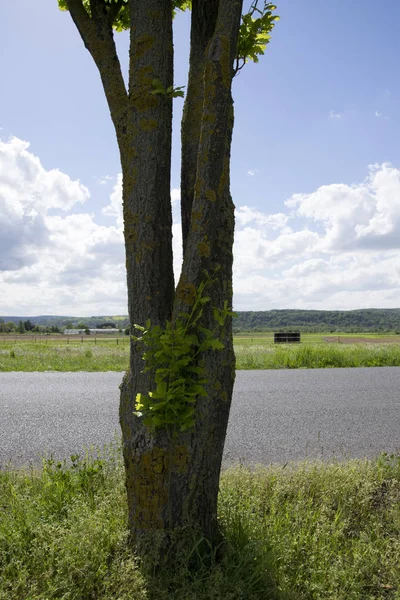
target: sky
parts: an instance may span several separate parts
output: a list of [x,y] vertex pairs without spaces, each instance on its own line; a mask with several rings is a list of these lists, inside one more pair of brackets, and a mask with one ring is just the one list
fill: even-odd
[[[234,80],[235,126],[232,153],[231,191],[237,209],[234,254],[234,310],[400,308],[400,76],[398,71],[400,3],[394,0],[371,1],[277,0],[279,17],[264,57],[256,64],[249,63]],[[0,5],[0,315],[32,316],[49,314],[82,316],[127,314],[120,166],[115,136],[97,70],[68,13],[59,11],[56,0],[14,0]],[[179,130],[183,99],[174,100],[173,156],[171,190],[174,220],[174,269],[178,277],[181,260],[181,241],[179,207],[180,163]],[[174,23],[175,86],[184,86],[188,76],[189,14],[179,14]],[[115,34],[123,72],[127,72],[128,33]]]

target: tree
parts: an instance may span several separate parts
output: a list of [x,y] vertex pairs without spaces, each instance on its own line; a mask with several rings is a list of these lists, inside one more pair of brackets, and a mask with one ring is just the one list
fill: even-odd
[[0,319],[0,332],[3,333],[9,333],[15,331],[16,331],[17,327],[15,323],[11,321],[5,323],[3,319]]
[[34,324],[29,320],[28,320],[24,322],[24,327],[27,332],[30,331],[32,331],[34,328]]
[[26,331],[24,324],[24,322],[23,321],[19,321],[18,328],[20,334],[24,334]]
[[105,322],[96,324],[96,328],[100,329],[107,328],[112,328],[116,329],[116,322],[106,321]]
[[[120,411],[131,539],[138,549],[144,549],[151,543],[154,555],[157,540],[158,556],[177,539],[184,540],[184,532],[195,533],[213,542],[217,535],[217,500],[220,470],[235,373],[235,360],[232,341],[232,251],[234,227],[234,207],[230,192],[230,154],[233,124],[232,79],[250,57],[254,62],[263,53],[276,17],[272,14],[276,7],[266,1],[260,10],[256,1],[242,18],[242,0],[58,0],[60,8],[68,10],[99,71],[115,130],[120,154],[123,179],[123,207],[129,315],[132,335],[136,333],[135,324],[141,325],[141,334],[131,336],[130,365],[121,386]],[[173,12],[192,8],[189,76],[181,130],[182,143],[181,209],[184,257],[180,279],[175,290],[172,257],[172,219],[170,189],[172,102],[174,97],[183,96],[182,87],[173,87]],[[129,75],[126,87],[115,45],[113,30],[130,29]]]

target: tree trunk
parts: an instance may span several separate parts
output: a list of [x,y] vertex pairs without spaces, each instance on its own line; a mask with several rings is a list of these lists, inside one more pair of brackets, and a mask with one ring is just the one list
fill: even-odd
[[212,308],[232,304],[232,253],[234,222],[234,206],[230,195],[229,171],[233,118],[231,86],[243,0],[193,0],[192,47],[189,89],[182,129],[183,161],[187,168],[182,184],[182,221],[185,252],[181,276],[175,295],[172,263],[172,226],[170,188],[172,101],[168,94],[153,94],[155,78],[166,91],[173,83],[172,0],[129,0],[131,38],[129,80],[129,95],[126,91],[113,39],[110,7],[101,0],[92,0],[90,17],[80,0],[66,0],[72,17],[99,70],[117,135],[123,174],[123,205],[129,313],[130,323],[142,325],[150,318],[152,324],[164,327],[167,320],[175,322],[180,312],[188,310],[207,270],[214,281],[206,291],[210,299],[198,324],[215,332],[224,345],[223,350],[203,352],[197,359],[205,368],[207,397],[198,397],[195,404],[195,427],[172,437],[166,427],[151,432],[134,413],[137,393],[145,394],[154,389],[154,373],[143,371],[142,349],[131,339],[130,367],[121,386],[120,415],[128,501],[128,523],[131,539],[139,551],[151,549],[153,560],[161,563],[164,550],[172,548],[174,540],[184,544],[185,532],[214,541],[217,535],[217,504],[219,477],[235,372],[230,317],[218,331]]
[[[148,0],[142,2],[130,1],[131,33],[129,91],[128,134],[120,150],[123,173],[123,205],[129,313],[130,323],[142,325],[150,318],[152,325],[164,326],[167,319],[171,319],[174,294],[174,283],[172,253],[172,219],[170,193],[170,173],[172,118],[172,99],[162,94],[153,95],[152,81],[157,78],[166,90],[173,82],[172,13],[172,1]],[[122,431],[128,505],[128,522],[132,540],[138,546],[147,541],[151,532],[164,530],[169,525],[164,513],[168,498],[166,488],[168,442],[165,431],[156,436],[151,434],[141,420],[134,415],[137,393],[148,393],[154,386],[152,373],[143,373],[142,348],[131,338],[130,367],[121,385],[120,422]]]
[[[225,345],[223,351],[208,351],[199,358],[204,362],[207,381],[207,397],[197,399],[195,410],[195,428],[170,438],[164,428],[152,434],[143,426],[138,418],[132,416],[134,396],[137,391],[147,391],[148,379],[140,386],[141,376],[132,369],[140,369],[140,360],[133,347],[131,370],[122,389],[121,408],[129,506],[129,528],[136,545],[146,549],[150,544],[154,552],[156,539],[161,549],[171,545],[171,535],[176,532],[186,530],[190,536],[194,533],[214,541],[217,534],[217,504],[219,477],[235,372],[235,362],[232,343],[231,324],[228,319],[218,336]],[[174,318],[194,300],[190,290],[197,289],[204,277],[203,268],[212,273],[219,268],[214,282],[206,292],[212,299],[202,318],[201,325],[210,329],[215,329],[212,306],[223,308],[225,300],[231,307],[232,297],[232,254],[234,219],[234,209],[229,190],[229,165],[233,115],[231,91],[232,66],[241,12],[241,3],[230,0],[221,0],[219,17],[213,37],[208,45],[204,62],[204,98],[197,161],[197,173],[191,221],[184,258],[183,268],[174,305]]]
[[[201,325],[208,329],[216,329],[212,307],[223,308],[225,300],[232,307],[232,253],[234,229],[234,207],[230,193],[230,154],[233,125],[233,104],[231,95],[232,65],[241,13],[241,2],[221,1],[215,32],[206,49],[204,64],[204,80],[202,121],[198,147],[196,177],[190,227],[188,234],[181,277],[178,286],[173,315],[178,315],[188,302],[191,286],[197,289],[204,277],[204,270],[215,276],[213,284],[206,290],[211,299],[204,309]],[[190,502],[187,507],[189,522],[196,524],[201,534],[214,541],[218,533],[217,524],[217,502],[220,471],[235,374],[235,359],[233,349],[231,321],[229,317],[218,335],[224,346],[223,351],[207,351],[201,358],[204,362],[207,381],[207,396],[198,399],[196,405],[195,429],[190,440],[189,449],[190,459],[187,478]]]
[[218,12],[218,3],[213,0],[193,0],[192,4],[189,73],[187,90],[181,124],[181,212],[183,253],[185,249],[190,227],[195,185],[197,170],[197,163],[204,97],[204,84],[203,80],[205,61],[205,50],[214,33]]

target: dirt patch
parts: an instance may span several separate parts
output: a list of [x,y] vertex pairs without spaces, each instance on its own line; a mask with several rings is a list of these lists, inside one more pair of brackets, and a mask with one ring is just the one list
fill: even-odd
[[377,338],[357,337],[328,336],[323,338],[324,341],[329,343],[352,344],[364,343],[365,344],[400,344],[400,336],[396,337],[381,337]]

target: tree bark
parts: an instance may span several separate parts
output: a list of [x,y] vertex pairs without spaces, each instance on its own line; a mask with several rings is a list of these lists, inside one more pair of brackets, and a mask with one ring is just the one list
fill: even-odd
[[[185,251],[181,277],[175,294],[172,261],[172,226],[170,186],[172,99],[164,94],[152,94],[156,78],[166,90],[173,82],[172,0],[129,0],[131,31],[129,90],[127,95],[114,43],[110,15],[103,0],[91,0],[91,17],[80,0],[67,0],[71,15],[99,70],[118,139],[123,176],[123,206],[129,313],[130,323],[144,325],[148,318],[153,325],[164,326],[167,320],[175,321],[182,310],[187,311],[207,269],[214,280],[206,292],[212,299],[203,312],[200,324],[208,329],[217,328],[212,308],[232,304],[232,254],[234,223],[234,206],[230,195],[229,170],[233,120],[231,86],[243,0],[193,0],[192,45],[188,96],[182,128],[184,173],[182,220]],[[155,561],[160,562],[165,550],[195,534],[214,542],[217,535],[217,504],[219,477],[235,372],[231,322],[229,317],[217,335],[224,345],[224,350],[203,352],[198,359],[205,367],[207,397],[199,397],[195,403],[195,428],[172,437],[165,427],[152,433],[134,413],[137,392],[146,394],[154,388],[154,374],[143,371],[142,349],[131,339],[130,367],[121,386],[120,415],[128,501],[128,523],[131,539],[139,551],[150,551]]]
[[[230,155],[233,125],[233,106],[231,87],[233,73],[232,66],[235,53],[242,6],[242,1],[221,0],[215,31],[207,46],[204,62],[204,80],[202,120],[198,146],[196,176],[190,226],[188,234],[181,277],[177,289],[174,316],[187,307],[191,286],[197,287],[204,278],[204,270],[215,276],[213,284],[206,291],[211,300],[204,310],[201,325],[208,329],[214,329],[216,325],[211,307],[223,308],[225,300],[232,307],[232,276],[234,221],[234,207],[230,192]],[[218,535],[217,522],[217,502],[220,471],[235,375],[235,358],[233,350],[231,319],[229,317],[218,335],[224,346],[222,351],[207,351],[201,358],[204,362],[207,381],[207,397],[200,397],[196,402],[195,429],[189,442],[188,487],[187,518],[189,522],[196,524],[201,534],[211,541]]]
[[[172,130],[172,99],[162,94],[153,95],[152,81],[157,78],[166,89],[173,84],[172,0],[130,0],[131,35],[129,85],[128,135],[121,149],[121,158],[123,174],[123,197],[129,315],[131,324],[144,325],[148,318],[153,325],[165,325],[166,320],[171,318],[174,295],[174,283],[172,253],[172,218],[170,192],[171,134]],[[134,413],[137,393],[148,393],[154,386],[152,373],[143,373],[142,348],[131,339],[130,368],[124,378],[121,388],[120,412],[128,503],[128,522],[132,541],[139,547],[145,547],[147,541],[154,543],[154,532],[161,532],[169,526],[166,517],[167,507],[168,440],[165,431],[153,436]]]
[[[132,538],[139,549],[149,550],[160,559],[164,550],[174,544],[184,544],[188,535],[190,540],[194,534],[214,542],[218,534],[217,521],[217,505],[219,477],[235,372],[235,363],[229,318],[219,334],[225,348],[218,352],[205,352],[200,358],[206,368],[207,398],[197,398],[194,430],[169,437],[165,428],[151,434],[132,413],[133,391],[148,391],[150,380],[129,374],[122,389],[121,408],[129,508],[129,527]],[[174,304],[173,319],[194,299],[187,289],[197,288],[204,278],[203,268],[211,272],[219,268],[215,283],[206,291],[211,297],[210,307],[204,311],[201,324],[208,328],[216,328],[211,306],[223,307],[225,300],[231,307],[232,297],[232,253],[234,222],[234,209],[229,190],[229,168],[233,115],[231,91],[232,68],[241,13],[241,1],[220,0],[218,18],[204,58],[201,122],[196,155],[196,181],[191,219],[182,273]],[[131,372],[140,367],[139,362],[131,361]],[[174,538],[176,531],[180,532],[179,541]]]
[[189,233],[197,169],[197,159],[200,137],[201,124],[204,96],[204,84],[203,80],[205,61],[205,50],[214,33],[218,11],[218,3],[213,0],[193,0],[192,4],[190,50],[188,83],[181,125],[181,216],[183,248],[184,254]]

